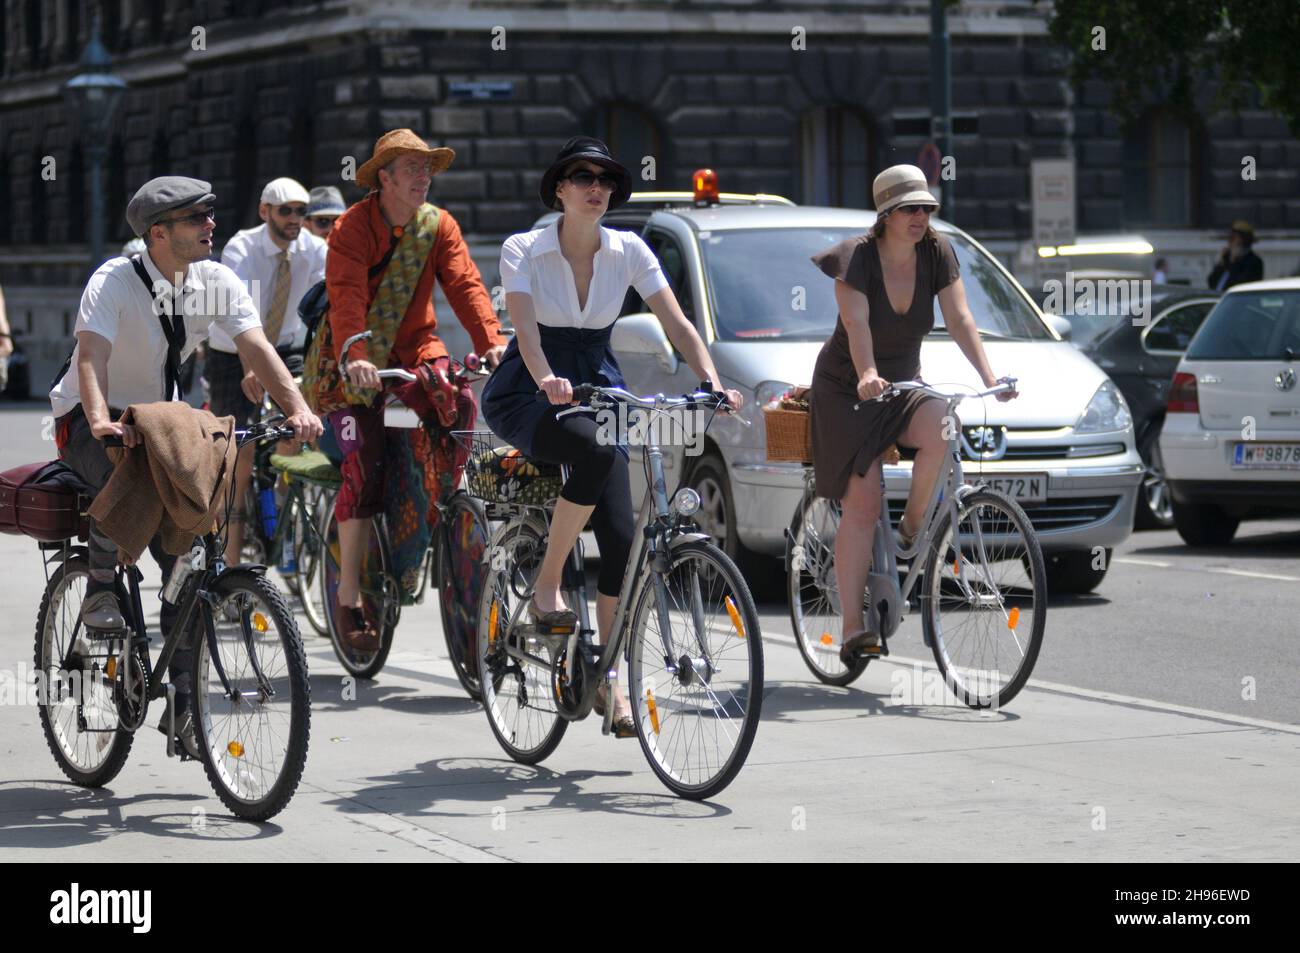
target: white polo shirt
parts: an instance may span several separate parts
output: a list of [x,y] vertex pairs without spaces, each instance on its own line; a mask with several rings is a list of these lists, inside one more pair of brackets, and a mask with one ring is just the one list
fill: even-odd
[[612,324],[619,315],[629,286],[634,287],[643,300],[669,286],[657,258],[641,238],[630,232],[600,227],[601,247],[594,256],[592,277],[585,307],[580,308],[572,269],[559,248],[558,219],[547,227],[510,236],[502,246],[500,265],[501,279],[505,293],[523,293],[531,295],[537,322],[549,326],[599,329]]
[[[279,263],[277,257],[281,249],[273,242],[265,223],[256,227],[239,231],[230,239],[223,250],[221,262],[236,273],[253,296],[259,314],[264,316],[269,309],[274,291],[274,278]],[[291,283],[282,328],[276,346],[301,345],[305,330],[298,315],[298,305],[307,291],[324,278],[327,244],[304,227],[297,238],[288,246]],[[234,342],[217,326],[213,326],[210,345],[213,349],[229,353],[235,353]]]
[[[118,257],[103,263],[90,278],[82,296],[74,332],[91,331],[112,342],[112,350],[107,364],[108,392],[105,397],[110,407],[124,409],[131,404],[164,400],[167,341],[154,307],[154,300],[128,258]],[[221,328],[231,339],[262,324],[242,281],[227,266],[212,260],[190,264],[180,293],[162,275],[147,252],[141,256],[153,286],[172,296],[184,318],[186,341],[180,354],[183,362],[209,334],[211,329]],[[61,416],[75,408],[80,401],[77,365],[79,343],[75,346],[71,367],[49,394],[55,416]]]

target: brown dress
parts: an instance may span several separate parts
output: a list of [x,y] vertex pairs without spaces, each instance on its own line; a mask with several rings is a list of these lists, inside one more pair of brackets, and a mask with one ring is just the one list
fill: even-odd
[[[819,353],[811,386],[812,448],[818,496],[841,500],[852,474],[864,475],[874,460],[901,436],[919,405],[930,398],[914,391],[881,403],[867,402],[854,409],[859,400],[856,389],[859,374],[854,365],[844,322],[839,318],[834,333]],[[828,276],[842,280],[867,296],[874,357],[879,376],[886,381],[912,380],[920,376],[920,344],[933,325],[935,295],[959,277],[959,265],[949,242],[943,236],[918,242],[916,281],[909,311],[901,316],[895,313],[886,292],[876,242],[869,234],[846,240],[811,259]]]

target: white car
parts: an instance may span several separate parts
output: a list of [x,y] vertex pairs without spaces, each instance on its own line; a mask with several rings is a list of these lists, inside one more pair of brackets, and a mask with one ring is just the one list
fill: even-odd
[[1225,545],[1231,541],[1242,518],[1300,512],[1300,391],[1295,360],[1300,356],[1300,278],[1241,284],[1229,290],[1202,323],[1175,372],[1160,442],[1177,530],[1184,541],[1193,546]]

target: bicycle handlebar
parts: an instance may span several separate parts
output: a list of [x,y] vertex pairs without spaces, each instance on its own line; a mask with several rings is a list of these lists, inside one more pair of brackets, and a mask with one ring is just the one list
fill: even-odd
[[893,398],[907,392],[918,390],[940,399],[958,401],[969,398],[982,398],[1008,392],[1015,392],[1016,377],[1003,377],[995,387],[975,393],[946,392],[940,391],[930,385],[918,380],[893,382],[878,396],[854,403],[855,411],[864,403],[870,402],[879,403]]
[[[561,411],[557,417],[590,409],[601,396],[611,402],[618,401],[651,410],[661,410],[672,407],[695,407],[703,403],[710,408],[734,415],[745,426],[751,426],[750,422],[739,416],[722,392],[704,390],[702,386],[711,386],[706,380],[696,392],[676,397],[668,397],[662,394],[645,397],[634,394],[621,387],[604,387],[592,384],[579,384],[572,387],[573,400],[587,406],[573,406]],[[540,389],[535,396],[536,401],[549,401],[549,397]]]
[[[287,439],[295,439],[293,428],[275,426],[267,424],[255,424],[246,429],[236,428],[233,433],[237,444],[241,446],[249,442],[255,441]],[[102,438],[105,447],[125,449],[122,436],[109,434]]]
[[[489,371],[483,370],[478,355],[471,352],[460,362],[452,361],[457,373],[482,378],[489,376]],[[340,375],[346,378],[348,362],[347,356],[352,346],[359,341],[372,339],[373,331],[368,330],[351,336],[345,340],[340,357]],[[412,383],[418,379],[416,374],[404,368],[390,368],[377,371],[378,376],[382,379],[395,379]]]

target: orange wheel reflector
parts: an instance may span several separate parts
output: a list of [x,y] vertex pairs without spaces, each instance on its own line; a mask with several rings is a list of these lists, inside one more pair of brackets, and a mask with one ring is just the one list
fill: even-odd
[[727,611],[734,628],[741,639],[746,638],[744,627],[737,608],[732,598],[728,595],[724,599]]
[[955,560],[953,564],[953,571],[954,575],[959,575],[959,561]]
[[489,618],[489,631],[488,636],[490,645],[497,640],[497,625],[499,618],[499,604],[497,600],[493,599],[490,609]]
[[1020,614],[1019,607],[1012,607],[1008,615],[1007,625],[1010,630],[1014,630],[1017,628]]
[[646,688],[646,695],[647,707],[653,730],[657,736],[660,732],[660,723],[658,718],[657,709],[654,699],[652,689]]
[[236,758],[241,758],[244,753],[244,749],[241,743],[237,741],[230,741],[227,747],[227,750],[230,755]]
[[828,633],[823,633],[820,639],[820,643],[825,646],[830,646],[833,644],[833,640],[832,636]]
[[252,619],[252,625],[255,630],[260,633],[265,633],[268,629],[268,622],[265,616],[260,612],[254,612]]
[[117,667],[117,657],[110,657],[107,662],[105,669],[105,674],[107,678],[111,679],[115,678]]

